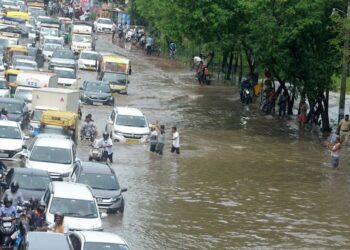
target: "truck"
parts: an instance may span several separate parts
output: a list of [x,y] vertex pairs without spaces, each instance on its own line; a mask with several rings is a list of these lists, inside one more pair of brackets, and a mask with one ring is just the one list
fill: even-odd
[[70,48],[73,52],[77,54],[81,52],[83,50],[94,50],[95,48],[95,40],[93,35],[92,26],[84,23],[74,23],[71,29],[70,42]]
[[81,116],[80,104],[79,99],[80,95],[79,90],[66,89],[60,88],[39,88],[37,89],[33,89],[32,98],[32,109],[30,126],[33,131],[38,130],[40,124],[42,113],[49,110],[54,111],[72,112],[77,114],[80,118]]
[[46,88],[50,87],[51,88],[58,87],[58,75],[54,73],[50,72],[36,71],[23,71],[18,73],[16,80],[16,86],[20,86],[36,88]]

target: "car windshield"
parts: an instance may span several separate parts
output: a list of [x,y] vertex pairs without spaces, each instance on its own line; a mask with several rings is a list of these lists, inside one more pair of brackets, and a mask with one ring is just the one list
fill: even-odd
[[6,81],[2,80],[0,80],[0,89],[8,89],[8,87]]
[[147,127],[146,121],[144,117],[142,116],[123,115],[118,115],[116,118],[116,124],[122,126],[139,127]]
[[19,69],[28,70],[26,69],[33,70],[37,70],[38,68],[37,69],[37,64],[34,62],[21,61],[17,60],[16,62],[15,60],[14,67],[15,69]]
[[128,246],[123,244],[108,243],[96,242],[85,242],[84,246],[84,250],[97,250],[95,249],[104,250],[129,250]]
[[31,120],[34,121],[40,121],[42,116],[43,111],[41,110],[33,110],[31,116]]
[[69,50],[56,50],[53,55],[53,58],[59,58],[68,59],[72,59],[74,60],[75,58],[73,52]]
[[95,201],[86,200],[72,199],[54,197],[52,200],[49,212],[52,214],[59,212],[63,213],[64,215],[69,217],[88,218],[97,218],[98,216],[98,212]]
[[17,103],[0,103],[0,107],[3,108],[4,108],[9,112],[7,113],[14,114],[22,114],[22,105]]
[[17,43],[17,41],[12,39],[2,39],[4,38],[0,39],[0,46],[1,46],[16,45]]
[[44,36],[54,36],[58,37],[59,33],[59,30],[55,28],[43,28],[45,27],[41,28],[41,34]]
[[0,138],[13,139],[21,139],[21,133],[18,127],[6,126],[0,126]]
[[13,180],[11,181],[16,181],[18,182],[21,189],[33,190],[44,191],[50,182],[50,177],[48,176],[41,176],[22,174],[15,174]]
[[108,84],[95,83],[91,82],[86,85],[86,89],[84,90],[91,92],[106,93],[110,93],[110,91],[111,93],[110,88]]
[[78,34],[74,35],[73,36],[72,40],[75,42],[88,43],[90,43],[92,41],[92,37],[89,35],[76,35]]
[[64,148],[47,147],[41,146],[34,146],[32,151],[30,155],[30,160],[33,161],[46,162],[50,163],[67,164],[71,164],[72,160],[72,154],[70,149]]
[[98,56],[98,54],[96,53],[87,53],[81,52],[80,57],[80,59],[95,60],[97,60]]
[[76,79],[76,72],[73,70],[65,70],[57,69],[57,67],[54,71],[59,77],[60,78]]
[[112,21],[109,19],[100,19],[99,18],[98,23],[105,24],[112,24]]
[[54,50],[59,49],[63,47],[59,44],[55,43],[47,44],[45,42],[44,49],[42,50],[47,51],[56,51]]
[[119,184],[114,175],[99,174],[93,173],[81,173],[79,180],[79,183],[82,183],[90,186],[91,188],[96,189],[112,190],[116,190],[120,189]]
[[32,89],[17,89],[15,93],[15,98],[24,100],[24,101],[28,102],[32,102]]
[[126,84],[126,76],[125,74],[121,74],[109,72],[105,72],[107,73],[104,73],[102,80],[110,82],[111,84],[124,85]]
[[45,45],[48,44],[52,44],[50,45],[55,44],[62,45],[62,41],[60,39],[56,39],[48,38],[46,39],[45,40]]

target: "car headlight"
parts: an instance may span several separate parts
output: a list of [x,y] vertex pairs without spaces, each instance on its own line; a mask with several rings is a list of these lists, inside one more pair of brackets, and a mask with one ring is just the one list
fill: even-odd
[[110,95],[109,100],[113,100],[113,96],[111,96]]
[[111,198],[111,202],[116,202],[120,200],[120,196],[115,196],[117,197],[113,197]]

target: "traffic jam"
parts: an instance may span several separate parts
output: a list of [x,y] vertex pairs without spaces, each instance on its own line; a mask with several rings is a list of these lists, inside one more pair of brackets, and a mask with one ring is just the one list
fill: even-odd
[[[117,106],[116,98],[128,93],[129,76],[131,72],[131,65],[128,57],[115,53],[100,51],[95,42],[99,39],[110,39],[112,30],[112,21],[107,18],[98,19],[94,22],[80,21],[73,18],[48,16],[42,1],[2,0],[0,18],[0,46],[1,52],[0,69],[1,73],[0,82],[0,183],[1,197],[0,220],[0,249],[20,249],[39,250],[55,249],[92,250],[97,249],[126,250],[130,248],[124,239],[113,233],[105,232],[103,221],[114,214],[123,214],[125,206],[124,193],[128,190],[122,184],[112,166],[114,159],[112,145],[116,143],[134,144],[147,142],[150,134],[150,127],[145,116],[139,109],[121,106]],[[108,118],[103,125],[103,130],[98,129],[93,119],[94,114],[90,107],[101,107],[108,110]],[[88,155],[81,156],[78,152],[78,146],[87,147]],[[80,76],[86,74],[90,76],[84,81]]]

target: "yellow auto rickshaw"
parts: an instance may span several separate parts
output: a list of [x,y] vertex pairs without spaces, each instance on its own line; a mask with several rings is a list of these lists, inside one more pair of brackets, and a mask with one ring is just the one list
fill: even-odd
[[28,55],[28,51],[27,47],[20,45],[9,45],[4,52],[4,59],[7,64],[12,64],[12,60],[13,56],[18,55],[22,55],[26,56]]
[[15,92],[17,85],[16,81],[17,77],[17,76],[21,71],[22,70],[12,69],[7,69],[4,74],[5,78],[8,83],[8,85],[10,88],[10,92],[11,96],[13,96]]

